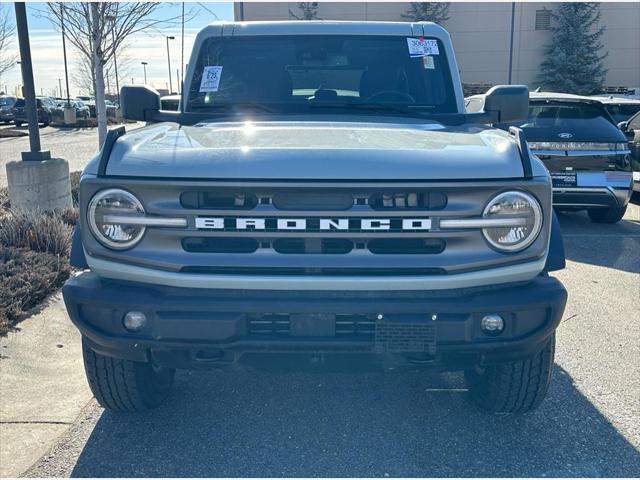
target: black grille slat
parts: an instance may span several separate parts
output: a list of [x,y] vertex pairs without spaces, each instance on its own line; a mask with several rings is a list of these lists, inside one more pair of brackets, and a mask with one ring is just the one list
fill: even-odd
[[188,252],[199,253],[253,253],[259,248],[259,243],[256,239],[245,237],[234,238],[232,237],[187,237],[182,240],[183,249]]
[[221,192],[201,191],[189,191],[181,193],[180,200],[181,204],[184,208],[195,209],[218,209],[249,210],[255,208],[259,201],[258,197],[254,194],[242,192],[225,193]]
[[[288,336],[292,335],[291,326],[291,317],[287,314],[280,314],[266,313],[261,315],[251,317],[247,319],[247,331],[249,335],[259,335]],[[369,338],[373,339],[375,331],[375,320],[370,319],[362,315],[351,315],[341,314],[335,316],[335,336],[341,338],[348,337]]]
[[441,210],[445,208],[447,204],[447,197],[443,192],[426,191],[406,192],[398,191],[400,192],[376,193],[369,197],[368,203],[371,208],[375,210],[406,210],[410,211],[421,210]]
[[353,196],[349,194],[331,193],[322,193],[312,194],[305,192],[295,192],[293,193],[278,193],[274,195],[272,202],[275,208],[282,210],[318,211],[327,210],[349,210],[354,204]]
[[374,254],[437,254],[442,252],[445,247],[445,241],[441,239],[424,239],[418,238],[408,239],[394,238],[392,239],[374,239],[367,242],[367,248]]

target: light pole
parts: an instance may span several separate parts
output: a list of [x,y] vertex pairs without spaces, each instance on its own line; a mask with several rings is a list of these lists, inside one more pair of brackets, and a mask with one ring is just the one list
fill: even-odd
[[148,62],[142,61],[141,64],[143,65],[144,73],[144,83],[147,84],[147,80],[146,67],[148,64]]
[[70,95],[69,86],[68,71],[66,49],[66,37],[65,30],[64,13],[64,9],[62,3],[60,4],[61,12],[61,25],[62,35],[63,55],[65,72],[65,76],[66,92],[67,102],[66,107],[70,109]]
[[172,94],[172,83],[171,76],[172,78],[171,69],[170,59],[169,44],[169,40],[171,40],[175,39],[175,36],[167,36],[166,38],[167,52],[168,68],[169,78],[169,94]]
[[512,81],[512,75],[513,53],[514,31],[515,5],[515,2],[511,2],[511,14],[510,37],[509,57],[508,74],[508,84],[511,85]]
[[61,99],[63,97],[63,93],[61,83],[61,78],[58,78],[59,88],[59,95]]
[[[184,2],[182,2],[182,11],[181,34],[181,56],[180,77],[182,78],[182,82],[184,82],[184,35],[185,17]],[[181,92],[183,88],[183,85],[179,83],[179,92]]]

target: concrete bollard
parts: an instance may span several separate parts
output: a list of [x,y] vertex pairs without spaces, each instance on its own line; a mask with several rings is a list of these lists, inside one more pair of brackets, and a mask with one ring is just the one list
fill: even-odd
[[63,159],[55,158],[41,161],[15,161],[7,163],[6,167],[10,202],[12,210],[21,211],[36,211],[60,209],[72,206],[72,201],[68,162]]
[[64,111],[64,124],[67,125],[75,125],[76,123],[76,111],[74,107],[66,108],[65,106]]

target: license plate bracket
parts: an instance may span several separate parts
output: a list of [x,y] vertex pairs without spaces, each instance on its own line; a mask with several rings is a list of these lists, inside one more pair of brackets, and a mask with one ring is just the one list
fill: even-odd
[[425,352],[431,355],[435,355],[436,351],[436,326],[430,323],[412,322],[377,321],[375,328],[375,351],[379,353],[390,353],[413,352],[411,353]]
[[577,172],[551,172],[552,183],[553,187],[559,188],[568,187],[577,187]]

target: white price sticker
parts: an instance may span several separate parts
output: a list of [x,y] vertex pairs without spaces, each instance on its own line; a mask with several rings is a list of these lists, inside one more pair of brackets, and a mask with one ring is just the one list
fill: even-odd
[[437,40],[420,38],[416,38],[408,37],[407,41],[410,57],[418,57],[428,55],[439,55],[439,51],[438,47]]
[[223,66],[205,66],[203,72],[202,78],[199,91],[202,92],[217,92],[219,85]]

